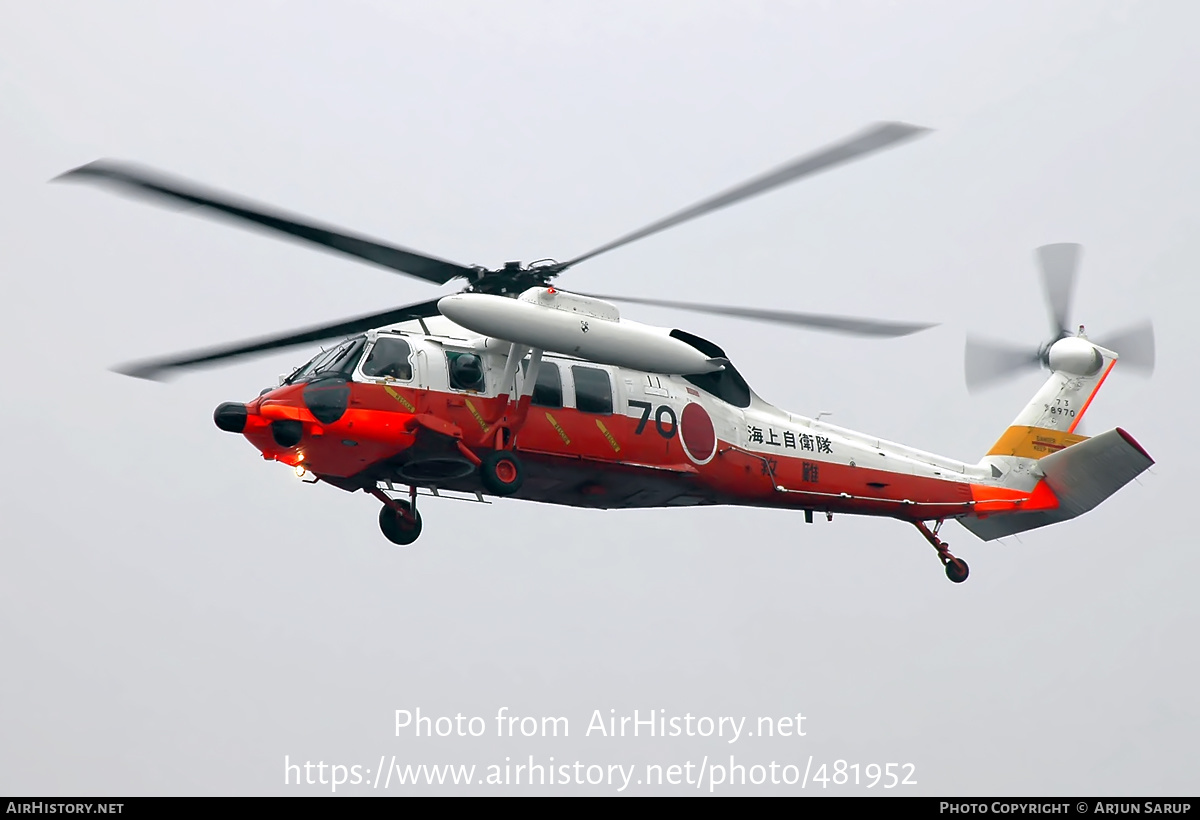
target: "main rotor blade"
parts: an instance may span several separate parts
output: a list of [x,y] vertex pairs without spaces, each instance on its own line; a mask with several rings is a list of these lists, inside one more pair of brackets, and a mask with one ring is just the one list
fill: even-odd
[[1142,371],[1148,374],[1153,372],[1155,364],[1155,345],[1153,329],[1151,321],[1147,320],[1139,324],[1105,336],[1096,343],[1118,354],[1120,366]]
[[586,294],[596,299],[681,309],[705,313],[745,318],[773,322],[787,325],[813,328],[854,335],[884,337],[900,337],[937,326],[929,323],[909,323],[784,311],[700,304],[619,296],[606,296]]
[[965,372],[968,389],[972,391],[1041,367],[1041,355],[1038,349],[1021,348],[998,342],[968,338],[965,353]]
[[475,273],[472,269],[368,238],[354,235],[333,227],[321,225],[287,213],[204,189],[187,182],[171,179],[157,172],[110,160],[99,160],[61,174],[56,180],[91,180],[115,184],[126,192],[154,199],[164,199],[210,209],[225,217],[244,222],[368,262],[438,284],[443,284],[457,277],[473,278]]
[[377,328],[410,320],[440,315],[435,300],[406,306],[325,325],[307,328],[276,336],[259,338],[238,343],[195,351],[166,358],[129,363],[112,369],[122,374],[150,380],[163,380],[171,375],[174,370],[214,364],[228,360],[272,351],[303,344],[356,335]]
[[1042,275],[1044,289],[1054,333],[1054,340],[1074,332],[1070,325],[1070,312],[1079,260],[1082,248],[1079,244],[1062,243],[1038,247],[1037,254]]
[[866,155],[927,132],[929,129],[902,123],[880,123],[858,135],[827,147],[815,153],[798,159],[729,190],[557,266],[559,271],[596,256],[700,216],[762,193],[801,178]]

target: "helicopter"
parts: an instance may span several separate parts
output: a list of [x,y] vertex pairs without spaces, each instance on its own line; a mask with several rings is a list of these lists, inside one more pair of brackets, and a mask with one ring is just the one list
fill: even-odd
[[1088,438],[1078,426],[1123,350],[1137,370],[1153,368],[1153,330],[1147,323],[1098,342],[1067,324],[1080,246],[1053,244],[1038,250],[1054,335],[1035,348],[968,339],[965,371],[972,389],[1031,368],[1046,368],[1050,376],[979,462],[965,462],[788,412],[761,399],[718,345],[683,330],[645,325],[624,318],[614,302],[659,306],[871,337],[900,337],[934,327],[929,324],[580,293],[559,289],[556,277],[581,262],[742,200],[920,136],[929,129],[885,121],[567,261],[510,262],[497,269],[460,265],[214,191],[134,164],[99,159],[55,178],[112,185],[121,193],[203,209],[212,214],[432,283],[467,282],[458,293],[297,331],[113,368],[128,376],[161,381],[181,371],[297,346],[339,339],[248,402],[226,401],[214,410],[215,426],[243,437],[267,460],[290,466],[303,481],[371,495],[380,502],[379,529],[391,544],[411,546],[423,532],[418,496],[487,502],[487,496],[603,510],[728,505],[795,510],[811,525],[817,514],[889,517],[913,525],[934,549],[950,582],[963,583],[970,570],[941,537],[943,523],[954,519],[980,540],[989,541],[1076,518],[1108,498],[1155,463],[1142,447],[1120,427]]

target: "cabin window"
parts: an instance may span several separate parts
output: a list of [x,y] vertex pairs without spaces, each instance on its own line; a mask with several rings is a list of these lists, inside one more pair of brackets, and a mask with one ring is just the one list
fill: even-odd
[[572,373],[575,385],[576,407],[582,412],[602,414],[612,414],[613,408],[611,380],[607,371],[591,367],[573,366]]
[[413,370],[410,360],[411,348],[407,341],[401,338],[380,337],[367,355],[362,367],[362,374],[368,378],[383,379],[389,378],[404,381],[411,381]]
[[485,379],[482,361],[479,356],[473,353],[447,351],[446,355],[450,377],[450,385],[453,389],[477,392],[483,392],[485,388]]
[[[538,368],[537,377],[531,398],[531,404],[544,407],[559,408],[563,407],[561,377],[558,365],[544,359],[540,363]],[[529,359],[524,359],[522,363],[523,372],[527,373],[530,365]]]

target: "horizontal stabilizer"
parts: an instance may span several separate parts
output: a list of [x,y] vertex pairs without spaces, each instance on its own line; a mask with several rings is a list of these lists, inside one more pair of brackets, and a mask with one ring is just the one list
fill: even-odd
[[983,540],[992,540],[1072,519],[1093,509],[1150,467],[1155,462],[1126,432],[1118,428],[1080,442],[1040,459],[1038,469],[1059,502],[1057,509],[994,515],[983,518],[968,517],[959,519],[963,526]]

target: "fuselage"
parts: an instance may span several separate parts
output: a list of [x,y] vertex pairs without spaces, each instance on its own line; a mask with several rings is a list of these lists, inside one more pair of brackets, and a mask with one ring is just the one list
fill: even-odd
[[245,422],[223,427],[241,432],[269,459],[304,468],[329,483],[351,491],[392,483],[486,494],[462,450],[510,449],[520,457],[527,476],[514,498],[579,507],[626,508],[727,504],[894,517],[913,521],[949,518],[1000,508],[1027,494],[998,487],[989,469],[917,450],[781,410],[760,399],[731,365],[718,372],[689,376],[657,374],[548,353],[542,355],[534,383],[523,385],[531,370],[528,356],[514,371],[509,343],[456,331],[448,322],[443,335],[408,326],[367,334],[323,354],[244,407]]

